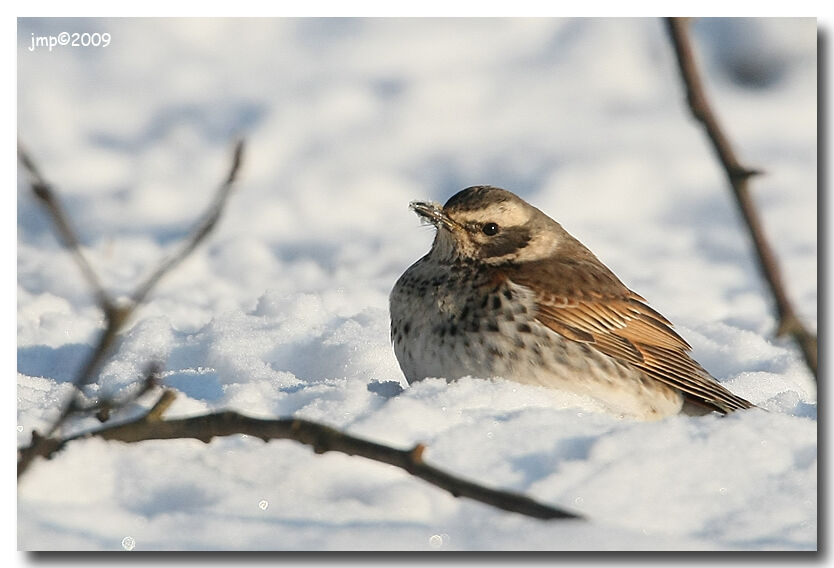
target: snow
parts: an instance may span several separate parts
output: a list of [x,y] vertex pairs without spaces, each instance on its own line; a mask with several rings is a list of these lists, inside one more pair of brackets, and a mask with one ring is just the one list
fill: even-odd
[[[776,322],[722,174],[701,129],[690,120],[662,22],[654,19],[256,20],[20,20],[18,27],[18,133],[58,191],[80,232],[84,250],[109,290],[124,296],[179,242],[226,172],[234,137],[245,135],[248,149],[239,182],[217,231],[182,266],[163,280],[129,326],[119,351],[102,371],[100,393],[124,393],[153,359],[165,360],[164,383],[178,393],[169,418],[229,408],[256,417],[303,416],[400,449],[424,443],[426,462],[489,486],[516,491],[587,516],[588,521],[542,522],[449,495],[393,467],[335,453],[319,455],[298,443],[240,437],[119,444],[90,439],[74,443],[49,462],[38,461],[18,484],[18,548],[28,550],[810,550],[817,549],[817,408],[815,383],[791,342],[773,338]],[[387,296],[399,273],[428,250],[433,235],[406,207],[413,198],[443,201],[461,188],[482,183],[507,187],[551,215],[668,318],[694,347],[694,356],[731,390],[762,407],[725,417],[673,417],[657,423],[630,422],[598,411],[591,400],[498,379],[404,383],[389,341]],[[791,295],[805,323],[817,329],[816,24],[813,19],[697,20],[693,28],[713,103],[745,163],[766,170],[752,186]],[[18,445],[49,424],[104,323],[89,290],[22,180],[18,183],[17,394]],[[63,32],[110,32],[110,47],[28,51],[30,36]],[[144,397],[128,416],[153,403]]]

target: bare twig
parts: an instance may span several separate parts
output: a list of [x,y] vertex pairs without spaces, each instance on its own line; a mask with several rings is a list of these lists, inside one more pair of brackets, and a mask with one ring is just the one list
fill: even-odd
[[[230,192],[239,172],[243,154],[244,142],[240,140],[235,146],[230,169],[217,191],[215,198],[202,218],[195,224],[181,249],[175,254],[162,261],[145,282],[138,286],[128,303],[120,305],[106,292],[94,270],[82,252],[79,240],[51,186],[46,180],[30,155],[18,144],[18,159],[28,173],[32,191],[46,207],[50,214],[64,246],[70,250],[85,277],[95,292],[96,299],[105,316],[105,328],[91,354],[73,383],[74,388],[61,408],[60,414],[50,427],[45,438],[33,436],[33,442],[28,451],[19,452],[18,477],[27,470],[33,458],[39,454],[38,443],[45,443],[66,421],[72,414],[94,410],[81,403],[81,388],[94,381],[102,365],[115,346],[119,333],[135,310],[140,306],[157,283],[196,248],[215,226],[220,217]],[[106,419],[113,407],[111,401],[104,399],[98,405],[99,417]]]
[[239,172],[243,155],[244,143],[241,139],[235,146],[231,166],[226,178],[217,190],[214,200],[204,215],[193,227],[188,238],[177,253],[165,259],[153,273],[136,290],[132,295],[132,299],[135,305],[141,304],[147,295],[163,276],[169,272],[178,264],[187,257],[212,230],[221,216],[227,200]]
[[667,19],[667,28],[674,47],[682,79],[686,89],[688,103],[693,116],[702,123],[726,174],[756,250],[759,268],[771,291],[778,315],[777,336],[788,334],[794,338],[815,378],[817,378],[817,337],[802,324],[787,294],[776,257],[766,238],[763,226],[750,194],[748,180],[761,171],[742,166],[709,103],[695,60],[686,19],[673,17]]
[[63,245],[71,252],[83,275],[93,289],[98,305],[107,311],[114,308],[111,297],[104,289],[96,273],[83,253],[77,234],[51,186],[42,175],[31,157],[19,142],[18,147],[18,158],[21,164],[28,172],[30,179],[30,185],[34,195],[42,202],[50,215]]
[[112,397],[104,397],[99,400],[88,409],[82,407],[77,409],[78,413],[89,412],[95,412],[96,417],[102,422],[107,421],[113,412],[121,409],[136,401],[147,393],[153,390],[160,385],[160,379],[163,365],[160,362],[156,361],[149,364],[145,373],[145,378],[141,381],[132,383],[128,388],[128,392],[124,395],[118,398]]
[[43,437],[34,432],[31,445],[19,452],[33,452],[42,457],[49,458],[75,440],[93,437],[129,443],[167,439],[196,439],[208,443],[215,437],[244,434],[265,440],[289,439],[311,446],[316,453],[334,451],[362,457],[401,468],[409,473],[458,497],[466,497],[508,511],[543,520],[560,519],[582,519],[580,515],[540,503],[521,494],[493,489],[460,478],[428,464],[423,459],[424,446],[420,444],[409,450],[402,450],[349,435],[317,422],[294,418],[278,419],[257,419],[231,411],[218,412],[180,419],[163,420],[162,415],[174,399],[174,391],[165,390],[155,405],[144,415],[132,421],[91,430],[62,439]]

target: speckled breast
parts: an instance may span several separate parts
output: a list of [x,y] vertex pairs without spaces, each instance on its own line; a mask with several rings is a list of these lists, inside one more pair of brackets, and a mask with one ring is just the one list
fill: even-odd
[[481,377],[502,376],[524,382],[536,382],[532,376],[525,380],[523,375],[530,375],[529,365],[545,365],[546,351],[552,340],[533,317],[535,307],[530,292],[497,276],[496,272],[463,263],[450,265],[436,263],[425,257],[407,270],[397,282],[391,294],[391,337],[398,360],[407,380],[411,382],[428,377],[454,379],[469,375]]
[[538,322],[533,292],[500,276],[500,272],[481,265],[436,263],[427,255],[409,268],[396,283],[390,297],[391,337],[398,362],[409,384],[432,376],[452,380],[467,376],[483,378],[501,377],[523,383],[540,385],[592,396],[618,411],[646,418],[654,418],[679,412],[682,402],[679,393],[645,377],[639,370],[605,355],[587,344],[567,339]]

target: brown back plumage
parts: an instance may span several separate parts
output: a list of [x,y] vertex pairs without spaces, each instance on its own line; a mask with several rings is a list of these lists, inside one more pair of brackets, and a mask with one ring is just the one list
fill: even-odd
[[572,340],[589,344],[603,353],[640,369],[648,376],[681,391],[689,400],[724,413],[755,406],[744,399],[733,394],[710,376],[688,353],[692,348],[673,329],[669,321],[646,304],[644,299],[624,286],[611,271],[600,262],[583,245],[571,238],[571,249],[579,247],[585,250],[571,250],[569,257],[561,255],[536,262],[505,266],[501,269],[510,280],[534,291],[538,310],[537,319],[552,330]]

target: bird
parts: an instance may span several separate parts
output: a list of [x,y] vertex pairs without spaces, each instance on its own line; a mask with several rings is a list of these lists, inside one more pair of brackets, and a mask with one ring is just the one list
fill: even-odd
[[391,342],[398,362],[408,384],[432,377],[453,381],[467,376],[486,379],[501,378],[520,383],[539,385],[592,398],[606,411],[627,419],[658,420],[678,414],[701,415],[716,412],[726,414],[755,406],[727,389],[690,356],[691,347],[673,328],[673,324],[629,288],[585,246],[548,215],[506,189],[481,184],[458,191],[443,205],[428,201],[411,201],[410,208],[424,221],[434,225],[436,233],[430,250],[400,275],[389,296]]

